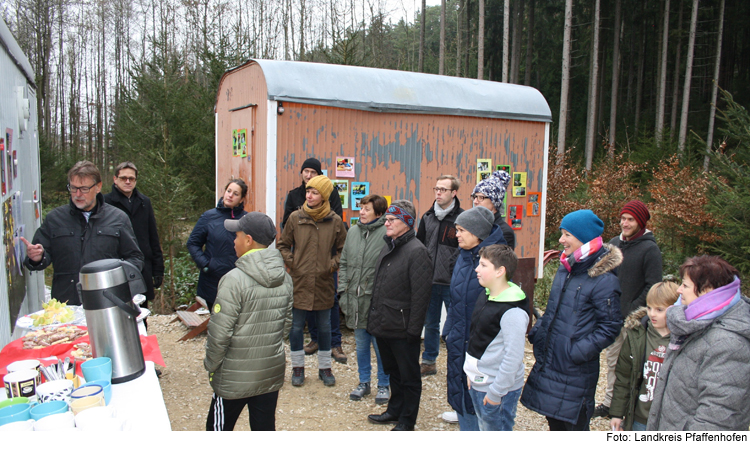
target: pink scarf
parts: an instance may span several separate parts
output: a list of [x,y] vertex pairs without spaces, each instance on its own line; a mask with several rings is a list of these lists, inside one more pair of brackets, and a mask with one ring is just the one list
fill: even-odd
[[584,244],[580,247],[572,254],[570,256],[566,256],[563,251],[560,257],[561,262],[570,273],[573,266],[576,263],[584,260],[589,256],[597,252],[602,248],[603,244],[602,238],[600,236]]

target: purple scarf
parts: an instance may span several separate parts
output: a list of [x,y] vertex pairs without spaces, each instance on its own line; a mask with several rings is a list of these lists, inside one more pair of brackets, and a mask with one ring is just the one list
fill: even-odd
[[576,263],[584,260],[589,256],[599,251],[603,244],[601,236],[588,242],[577,249],[574,253],[567,257],[564,253],[561,253],[560,261],[564,265],[568,272],[571,272],[572,266]]
[[686,307],[685,314],[687,320],[711,320],[722,315],[740,300],[740,280],[735,276],[734,281],[726,285],[713,290],[697,298]]

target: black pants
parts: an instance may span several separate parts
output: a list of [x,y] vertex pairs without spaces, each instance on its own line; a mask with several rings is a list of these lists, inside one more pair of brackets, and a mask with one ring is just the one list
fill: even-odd
[[591,416],[587,412],[585,404],[581,409],[577,422],[574,424],[551,418],[547,416],[546,418],[549,425],[550,431],[590,431],[589,425]]
[[389,339],[377,338],[377,344],[379,349],[384,372],[390,376],[391,397],[386,411],[391,415],[399,417],[399,422],[411,426],[415,425],[419,409],[422,387],[419,359],[421,347],[420,342],[410,343],[405,339]]
[[252,397],[231,400],[220,397],[214,393],[212,399],[207,419],[206,426],[206,431],[232,431],[244,407],[248,407],[250,427],[252,431],[275,431],[275,412],[277,404],[278,395],[278,391],[272,392]]

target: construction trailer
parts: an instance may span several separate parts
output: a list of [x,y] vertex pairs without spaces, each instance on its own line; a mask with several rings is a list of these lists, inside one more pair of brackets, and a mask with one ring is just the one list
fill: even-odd
[[16,329],[15,324],[18,316],[40,309],[44,298],[44,273],[30,273],[22,264],[25,253],[25,245],[18,239],[23,236],[30,240],[41,222],[39,141],[37,127],[36,85],[32,68],[4,21],[0,20],[0,99],[0,145],[2,185],[2,222],[0,228],[3,236],[4,262],[0,271],[0,347],[21,336],[22,330]]
[[329,178],[340,182],[346,224],[358,217],[357,197],[367,192],[412,201],[420,216],[433,205],[436,177],[451,173],[462,181],[458,196],[463,209],[472,207],[471,192],[479,179],[499,167],[508,169],[514,179],[508,188],[505,213],[509,223],[516,231],[516,255],[533,260],[532,277],[542,277],[547,179],[547,166],[551,113],[545,98],[533,87],[429,74],[328,64],[254,59],[225,73],[220,82],[215,109],[216,135],[216,199],[223,194],[224,187],[231,178],[243,178],[250,187],[245,209],[265,212],[280,226],[286,193],[301,184],[300,167],[307,157],[319,158]]

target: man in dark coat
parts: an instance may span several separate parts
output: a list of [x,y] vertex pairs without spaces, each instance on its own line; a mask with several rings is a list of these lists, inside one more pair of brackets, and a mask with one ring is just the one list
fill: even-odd
[[123,211],[130,219],[140,249],[144,256],[144,262],[142,273],[147,289],[146,296],[148,301],[154,301],[154,288],[159,288],[163,280],[164,272],[164,262],[153,209],[150,199],[139,191],[136,187],[138,172],[136,166],[130,161],[119,164],[114,170],[114,181],[111,192],[104,195],[104,201]]
[[[650,214],[644,203],[635,199],[627,203],[620,211],[620,225],[623,232],[610,240],[610,244],[620,249],[623,256],[623,263],[616,269],[622,292],[620,300],[621,311],[623,319],[628,317],[631,313],[640,307],[645,307],[647,294],[651,287],[662,280],[662,256],[652,232],[646,229],[646,223],[650,218]],[[615,371],[619,354],[626,337],[627,331],[625,327],[612,345],[607,348],[606,352],[608,368],[606,393],[603,403],[597,406],[594,412],[594,417],[609,417],[609,409],[612,399],[616,377]]]
[[106,203],[100,193],[102,185],[100,172],[94,164],[88,161],[79,161],[68,172],[68,189],[71,195],[70,203],[52,210],[36,232],[30,244],[24,237],[22,241],[26,244],[27,254],[23,264],[31,271],[43,270],[51,264],[54,270],[51,297],[75,306],[81,304],[76,287],[81,267],[88,263],[103,259],[122,259],[131,263],[140,270],[143,265],[143,255],[140,250],[129,219],[122,211]]
[[390,377],[391,397],[386,411],[380,415],[368,415],[369,421],[378,424],[397,424],[393,430],[414,430],[418,413],[422,388],[419,361],[419,354],[421,346],[421,334],[431,294],[432,264],[428,251],[416,237],[413,229],[416,211],[410,201],[397,200],[386,211],[386,244],[381,251],[376,266],[367,330],[372,335],[376,337],[384,370]]
[[[306,201],[306,189],[308,181],[316,176],[323,175],[321,162],[315,158],[308,158],[303,162],[300,172],[302,183],[299,187],[292,189],[287,195],[284,207],[284,213],[281,224],[282,232],[290,215],[295,211],[301,208]],[[340,363],[346,363],[348,359],[342,348],[338,297],[336,295],[331,313],[331,350],[333,359]],[[311,341],[304,346],[305,354],[310,355],[318,352],[317,328],[314,313],[308,312],[306,319],[311,338]],[[331,210],[343,219],[343,211],[338,191],[334,190],[328,199]],[[332,275],[335,288],[337,290],[338,270]]]

